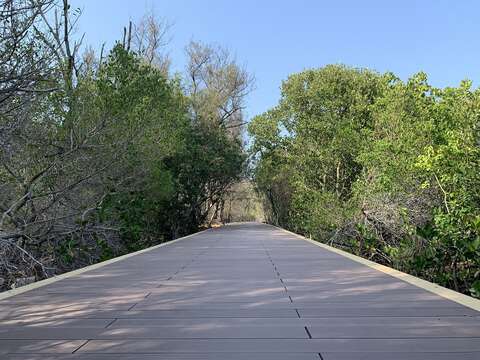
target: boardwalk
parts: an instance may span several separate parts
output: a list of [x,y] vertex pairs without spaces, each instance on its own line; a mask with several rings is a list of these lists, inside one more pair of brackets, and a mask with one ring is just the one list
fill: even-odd
[[427,360],[480,360],[480,313],[394,278],[269,226],[257,224],[240,224],[206,231],[191,237],[37,289],[0,301],[0,358],[18,360],[88,359],[183,360],[319,360]]

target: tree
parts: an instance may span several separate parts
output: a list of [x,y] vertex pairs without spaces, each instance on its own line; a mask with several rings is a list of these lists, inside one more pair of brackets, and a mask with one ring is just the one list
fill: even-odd
[[171,27],[169,23],[164,20],[160,20],[152,13],[146,15],[134,26],[132,35],[131,22],[129,28],[127,49],[133,51],[149,64],[158,68],[165,74],[168,75],[171,61],[167,55],[163,51],[165,47],[169,42],[168,33]]
[[174,232],[174,237],[190,232],[201,225],[210,223],[209,215],[218,215],[217,209],[229,187],[235,182],[239,180],[245,163],[245,157],[242,151],[241,144],[236,140],[231,138],[221,129],[214,129],[193,125],[193,130],[187,135],[186,150],[166,160],[167,168],[171,171],[175,185],[175,197],[172,201],[168,211],[174,214],[172,228]]
[[470,82],[462,82],[458,88],[437,89],[428,84],[426,74],[420,72],[404,83],[391,74],[380,75],[369,71],[331,65],[317,70],[310,70],[290,76],[282,85],[282,97],[278,106],[253,120],[248,129],[253,138],[251,149],[254,160],[254,179],[258,188],[266,197],[271,221],[364,256],[460,291],[480,297],[480,230],[479,135],[478,130],[479,92],[471,90]]
[[[1,136],[0,179],[0,283],[6,288],[78,267],[177,237],[209,224],[228,188],[242,174],[245,157],[240,139],[219,123],[211,123],[194,115],[193,106],[212,109],[219,104],[186,91],[182,78],[178,75],[171,77],[160,55],[164,26],[152,17],[146,17],[134,30],[132,44],[131,31],[105,55],[103,48],[98,58],[91,48],[80,58],[81,40],[74,42],[70,36],[80,13],[66,1],[18,1],[4,1],[0,14],[5,41],[0,44],[0,69],[5,76],[0,81],[0,130]],[[230,84],[239,77],[229,75],[240,71],[231,58],[224,67],[210,68],[208,75],[237,90],[228,93],[221,104],[242,103],[241,84]],[[235,108],[235,116],[239,116],[240,108]]]
[[207,126],[222,127],[233,131],[235,136],[239,134],[233,130],[244,125],[243,113],[245,98],[252,89],[253,77],[244,69],[237,65],[235,61],[226,49],[203,44],[199,42],[191,42],[186,50],[189,61],[187,70],[188,78],[188,92],[191,102],[191,109],[194,120]]
[[[291,76],[282,84],[282,96],[278,106],[255,121],[250,128],[255,138],[253,148],[254,152],[267,151],[268,156],[260,154],[260,162],[257,173],[257,178],[273,171],[279,166],[283,171],[261,183],[275,183],[274,179],[282,183],[282,195],[273,195],[272,188],[267,191],[267,198],[283,199],[281,206],[274,206],[271,199],[271,209],[285,221],[288,213],[288,224],[293,224],[303,231],[324,236],[335,231],[335,227],[341,225],[344,202],[350,196],[353,184],[361,172],[361,167],[357,162],[356,157],[364,142],[364,133],[372,124],[370,107],[381,92],[381,86],[384,79],[376,73],[361,69],[353,69],[335,65],[316,70],[309,70]],[[280,210],[287,204],[288,211]]]

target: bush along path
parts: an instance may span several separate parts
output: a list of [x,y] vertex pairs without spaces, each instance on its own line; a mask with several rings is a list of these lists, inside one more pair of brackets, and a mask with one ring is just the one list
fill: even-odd
[[424,73],[420,73],[403,82],[391,73],[383,74],[336,64],[291,75],[282,85],[282,96],[277,106],[254,119],[248,126],[252,141],[251,154],[254,165],[253,175],[257,188],[264,195],[268,221],[316,239],[475,297],[480,297],[480,90],[472,90],[470,81],[463,81],[458,87],[441,89],[430,86]]

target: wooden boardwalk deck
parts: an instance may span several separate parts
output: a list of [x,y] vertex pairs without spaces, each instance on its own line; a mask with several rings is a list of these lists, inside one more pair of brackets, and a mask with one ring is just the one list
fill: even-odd
[[187,239],[128,258],[0,301],[0,358],[19,360],[87,359],[120,360],[128,359],[199,360],[213,359],[254,360],[427,360],[480,360],[480,312],[465,307],[269,226],[249,223],[228,226],[200,233]]

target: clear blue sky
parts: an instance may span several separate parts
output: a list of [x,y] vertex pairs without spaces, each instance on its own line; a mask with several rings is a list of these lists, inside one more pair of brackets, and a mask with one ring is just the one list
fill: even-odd
[[121,36],[122,28],[128,21],[140,18],[147,10],[151,10],[173,24],[168,50],[173,60],[175,70],[181,70],[185,65],[184,47],[192,39],[218,44],[228,47],[256,78],[256,89],[248,99],[247,116],[251,117],[268,109],[278,101],[280,83],[291,73],[332,63],[343,63],[349,65],[374,69],[381,72],[392,71],[403,79],[420,70],[427,72],[431,83],[436,86],[456,85],[461,79],[470,78],[478,85],[480,66],[480,1],[470,0],[399,0],[395,1],[379,0],[333,0],[329,1],[313,0],[247,0],[239,1],[203,0],[72,0],[72,5],[84,9],[78,32],[86,32],[86,42],[98,48],[103,41],[110,45]]

